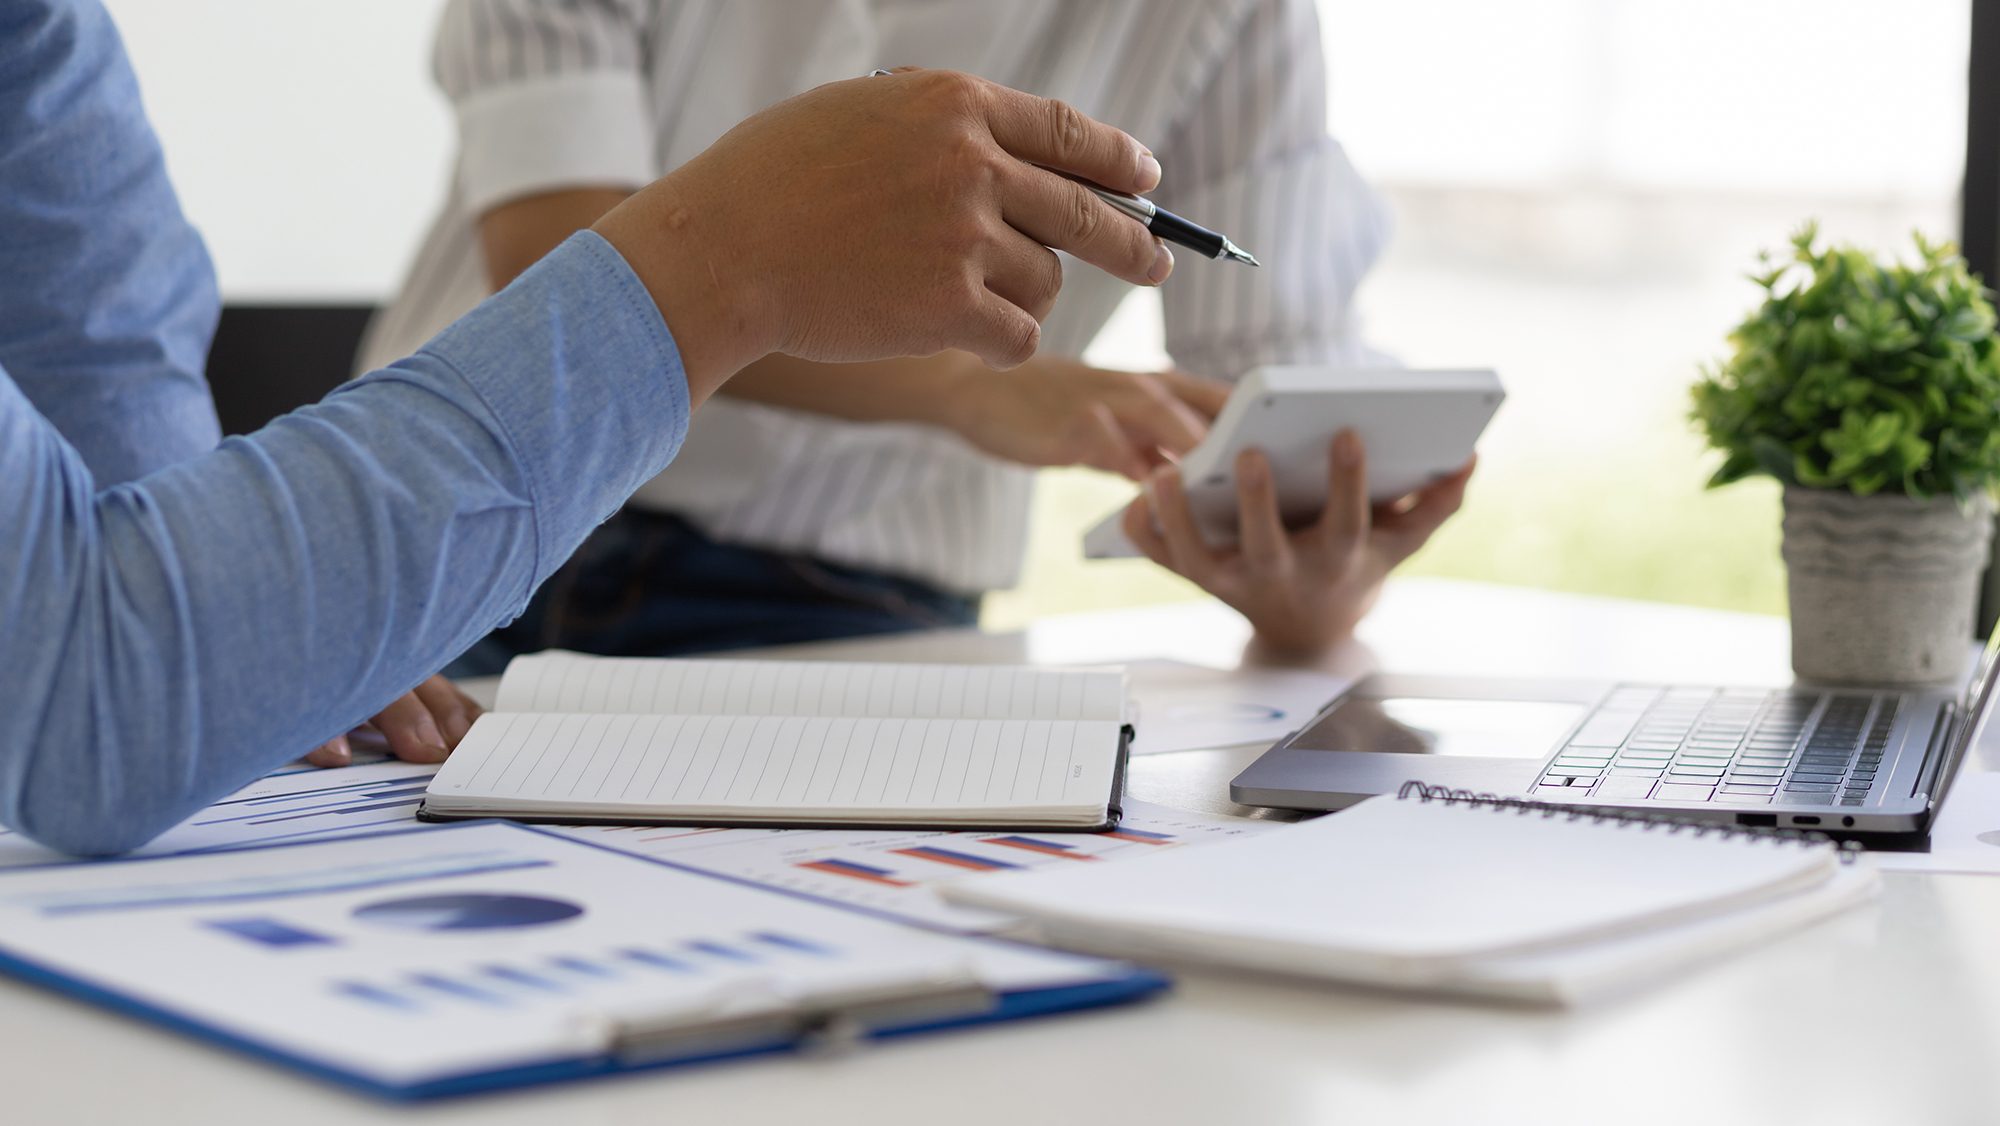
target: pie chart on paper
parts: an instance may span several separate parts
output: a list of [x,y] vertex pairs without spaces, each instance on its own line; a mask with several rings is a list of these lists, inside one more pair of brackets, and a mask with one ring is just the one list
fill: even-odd
[[443,932],[530,927],[555,923],[582,915],[584,907],[570,901],[534,896],[484,893],[460,893],[391,899],[365,904],[353,911],[354,918],[365,923],[398,929]]

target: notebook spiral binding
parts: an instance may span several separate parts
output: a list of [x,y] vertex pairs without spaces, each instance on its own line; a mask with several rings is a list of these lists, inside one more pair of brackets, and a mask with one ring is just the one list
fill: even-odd
[[1525,798],[1432,785],[1419,781],[1404,782],[1397,794],[1398,799],[1469,806],[1541,817],[1638,827],[1642,831],[1662,830],[1668,833],[1770,841],[1777,844],[1824,845],[1836,848],[1842,864],[1852,864],[1864,850],[1853,841],[1837,842],[1823,832],[1790,828],[1752,827],[1704,821],[1689,817],[1624,810],[1603,809],[1534,801]]

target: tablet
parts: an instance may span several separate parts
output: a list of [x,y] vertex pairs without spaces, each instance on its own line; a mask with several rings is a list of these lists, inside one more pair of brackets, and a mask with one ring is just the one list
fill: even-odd
[[[1337,431],[1352,427],[1364,441],[1371,499],[1378,504],[1397,500],[1459,469],[1471,455],[1477,440],[1505,396],[1497,374],[1490,370],[1347,369],[1321,366],[1286,366],[1256,368],[1239,381],[1204,441],[1180,461],[1191,507],[1203,537],[1216,547],[1234,546],[1238,533],[1234,464],[1241,450],[1263,449],[1273,465],[1281,514],[1288,527],[1304,526],[1319,518],[1326,502],[1331,442]],[[1130,557],[1139,554],[1120,528],[1122,509],[1108,515],[1084,536],[1088,558]]]

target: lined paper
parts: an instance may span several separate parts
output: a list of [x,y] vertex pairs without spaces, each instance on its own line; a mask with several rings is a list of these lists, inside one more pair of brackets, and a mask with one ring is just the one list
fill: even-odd
[[1006,810],[1030,807],[1103,810],[1115,764],[1119,725],[1113,720],[956,719],[933,717],[494,713],[483,716],[429,786],[434,799],[475,798],[498,809],[521,806],[551,813],[729,812],[760,816],[884,812],[910,817],[926,811]]
[[1125,705],[1124,677],[1118,672],[1043,669],[1024,667],[789,661],[615,658],[556,653],[518,657],[509,664],[497,695],[499,712],[571,712],[607,714],[803,716],[912,719],[1121,720]]

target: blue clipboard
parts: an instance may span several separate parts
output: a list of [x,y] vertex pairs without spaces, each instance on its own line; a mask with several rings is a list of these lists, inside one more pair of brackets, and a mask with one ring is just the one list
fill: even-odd
[[[1053,987],[992,991],[968,980],[912,980],[841,995],[789,999],[762,1010],[719,1018],[671,1019],[654,1028],[639,1020],[613,1030],[604,1052],[520,1065],[468,1070],[406,1083],[387,1082],[270,1040],[241,1034],[166,1004],[154,1003],[79,973],[59,969],[23,952],[0,920],[0,973],[370,1096],[397,1101],[416,1101],[776,1054],[813,1051],[1132,1002],[1163,992],[1171,983],[1159,973],[1115,963],[1091,963],[1098,969]],[[402,836],[430,840],[471,830],[502,828],[603,853],[601,849],[522,826],[484,822],[446,828],[395,831],[250,850],[266,854]],[[131,870],[190,858],[184,854],[91,864],[86,867]],[[10,878],[47,868],[0,874],[0,894],[5,894]],[[1002,939],[962,938],[965,943],[1013,946]],[[614,854],[651,869],[645,858]],[[675,869],[685,875],[717,878]]]

